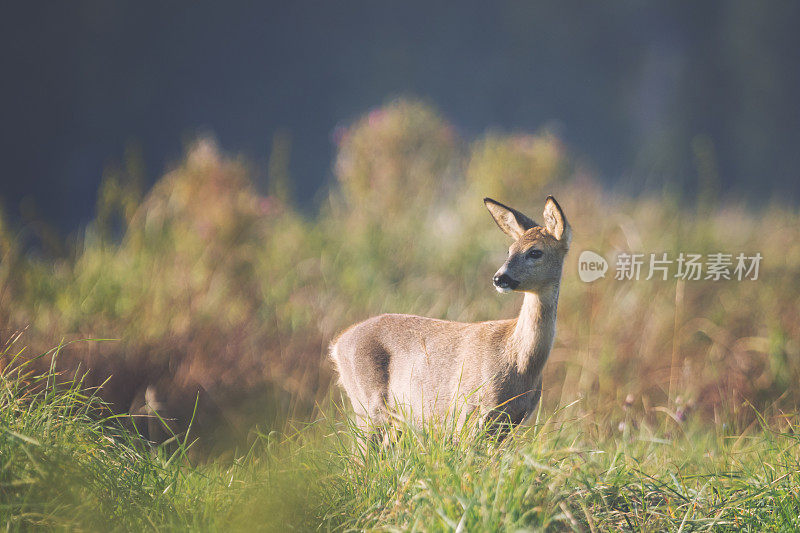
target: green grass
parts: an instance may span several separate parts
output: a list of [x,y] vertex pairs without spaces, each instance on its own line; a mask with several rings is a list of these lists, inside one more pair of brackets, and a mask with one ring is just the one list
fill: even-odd
[[348,487],[341,517],[349,527],[406,530],[476,531],[515,530],[528,527],[548,529],[661,531],[666,530],[793,530],[800,526],[800,494],[796,491],[800,481],[798,437],[787,424],[782,432],[763,424],[733,435],[723,425],[708,427],[683,427],[672,421],[660,431],[646,426],[610,432],[607,421],[586,416],[578,420],[569,420],[570,407],[498,444],[485,437],[454,444],[428,432],[404,431],[396,445],[368,457],[365,463],[347,462],[338,482]]
[[[70,377],[52,371],[42,374],[30,372],[28,363],[18,365],[8,350],[3,356],[12,359],[3,371],[0,398],[0,514],[3,527],[14,529],[27,526],[104,528],[109,525],[128,530],[147,526],[151,523],[191,523],[197,517],[191,503],[203,493],[198,477],[189,485],[179,464],[186,449],[180,444],[177,452],[167,457],[165,448],[153,448],[113,416],[93,390],[85,388],[80,376]],[[59,353],[56,349],[50,359],[54,364]]]
[[[110,417],[98,395],[82,386],[80,378],[26,372],[27,365],[10,363],[3,370],[0,398],[0,526],[12,531],[31,528],[105,530],[326,530],[515,531],[519,529],[620,531],[707,530],[791,531],[800,527],[800,427],[794,417],[774,415],[742,428],[733,422],[709,424],[679,422],[664,413],[637,413],[630,407],[619,420],[581,411],[581,401],[551,413],[540,412],[538,421],[499,442],[476,430],[458,435],[439,426],[393,428],[389,447],[363,449],[355,445],[359,436],[347,417],[330,407],[312,423],[270,434],[254,433],[250,449],[229,457],[193,464],[189,458],[190,436],[183,435],[164,445],[151,444],[132,430],[127,417]],[[14,354],[9,348],[3,356],[7,364]]]

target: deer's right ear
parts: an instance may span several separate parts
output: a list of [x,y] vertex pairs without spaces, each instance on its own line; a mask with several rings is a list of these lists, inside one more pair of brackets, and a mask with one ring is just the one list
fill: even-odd
[[484,203],[495,221],[502,231],[514,239],[518,239],[530,228],[537,226],[535,222],[520,212],[512,208],[506,206],[490,198],[484,198]]

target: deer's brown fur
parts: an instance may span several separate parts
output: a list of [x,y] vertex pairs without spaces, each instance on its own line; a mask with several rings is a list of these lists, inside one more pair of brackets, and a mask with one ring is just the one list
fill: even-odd
[[331,345],[330,353],[345,389],[362,424],[384,425],[397,413],[410,413],[415,424],[431,418],[440,419],[455,415],[459,425],[477,410],[485,423],[503,419],[513,424],[519,423],[529,416],[539,401],[543,368],[550,352],[555,334],[556,315],[563,260],[569,248],[571,229],[559,205],[552,197],[548,197],[544,209],[545,226],[540,226],[521,213],[488,198],[484,202],[500,228],[514,239],[508,258],[494,277],[496,288],[502,292],[513,290],[525,293],[522,307],[518,318],[475,323],[462,323],[402,314],[384,314],[370,318],[347,329]]

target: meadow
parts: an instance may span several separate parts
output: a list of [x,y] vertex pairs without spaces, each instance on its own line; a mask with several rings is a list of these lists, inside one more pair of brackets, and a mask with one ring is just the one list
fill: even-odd
[[[661,190],[635,196],[603,189],[585,164],[551,132],[490,132],[470,141],[425,103],[400,99],[373,110],[335,132],[334,182],[313,215],[296,208],[282,143],[274,143],[267,190],[257,190],[247,160],[222,153],[210,139],[197,140],[146,194],[135,155],[108,170],[98,196],[97,218],[78,235],[64,239],[42,224],[0,225],[0,324],[3,330],[0,453],[0,523],[12,531],[34,527],[100,530],[183,529],[461,530],[792,530],[800,527],[798,417],[800,358],[798,210],[775,203],[757,205],[718,195],[719,179],[707,152],[697,151],[698,194],[689,202],[679,191]],[[360,450],[326,353],[327,343],[348,324],[381,312],[404,312],[455,320],[474,321],[515,316],[522,298],[494,292],[489,279],[505,257],[508,243],[483,208],[484,195],[507,203],[538,219],[546,194],[556,195],[575,232],[562,283],[556,341],[545,371],[543,399],[536,423],[501,442],[480,434],[455,439],[443,427],[403,428],[387,450]],[[762,254],[758,280],[615,279],[613,256],[628,253]],[[586,284],[577,277],[578,254],[591,249],[613,263],[604,278]]]

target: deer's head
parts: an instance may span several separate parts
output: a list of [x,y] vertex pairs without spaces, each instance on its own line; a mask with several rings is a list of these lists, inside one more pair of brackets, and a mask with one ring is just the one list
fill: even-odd
[[485,198],[484,202],[498,226],[515,241],[510,247],[508,258],[493,277],[494,286],[500,292],[520,291],[537,293],[558,283],[561,276],[563,261],[569,247],[571,236],[571,229],[564,214],[559,205],[552,196],[547,196],[543,216],[545,224],[541,226],[520,212],[489,198]]

